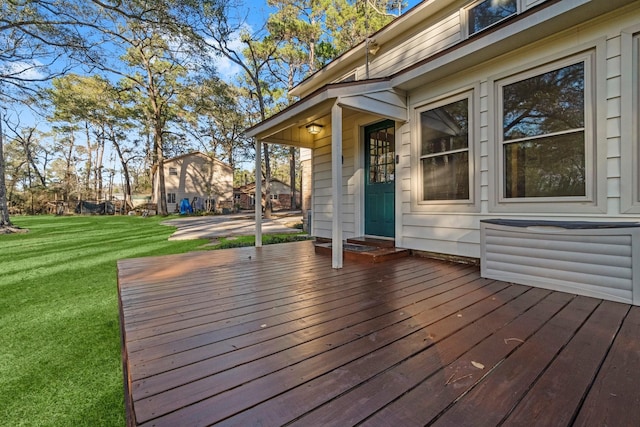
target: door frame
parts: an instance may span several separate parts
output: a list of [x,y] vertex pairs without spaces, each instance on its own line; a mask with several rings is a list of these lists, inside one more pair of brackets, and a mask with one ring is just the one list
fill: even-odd
[[[357,162],[355,170],[361,174],[357,182],[359,182],[358,188],[359,192],[358,198],[359,202],[356,208],[359,212],[357,212],[356,219],[359,223],[355,229],[360,231],[357,235],[374,237],[382,239],[397,239],[398,235],[398,228],[397,224],[398,212],[398,193],[397,189],[398,173],[397,150],[398,126],[395,120],[386,118],[377,117],[376,120],[368,120],[357,124],[358,151]],[[394,170],[393,193],[394,204],[393,215],[393,231],[394,237],[369,234],[365,234],[366,218],[366,190],[368,178],[367,172],[367,161],[366,157],[368,153],[366,149],[368,144],[366,140],[366,128],[375,126],[385,122],[389,122],[393,124],[394,130],[394,162],[395,166]]]

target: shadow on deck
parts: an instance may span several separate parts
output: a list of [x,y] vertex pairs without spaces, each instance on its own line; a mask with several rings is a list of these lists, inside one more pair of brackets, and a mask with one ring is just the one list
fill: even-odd
[[345,262],[344,269],[332,270],[330,257],[316,256],[312,241],[119,261],[118,272],[128,425],[153,426],[246,425],[405,425],[610,425],[623,426],[640,425],[640,307],[480,278],[478,267],[412,257],[376,264]]

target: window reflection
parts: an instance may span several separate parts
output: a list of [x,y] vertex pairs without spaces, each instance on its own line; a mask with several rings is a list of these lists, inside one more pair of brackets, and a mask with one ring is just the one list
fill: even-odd
[[551,197],[584,196],[586,192],[585,159],[584,62],[575,64],[541,74],[503,87],[502,91],[503,103],[502,119],[503,127],[505,186],[505,198],[534,197]]
[[469,198],[469,183],[468,98],[460,100],[437,108],[422,112],[420,116],[421,124],[421,159],[423,187],[423,200],[463,200]]
[[469,9],[467,14],[468,26],[468,34],[472,35],[508,17],[517,13],[517,0],[486,0],[481,2]]

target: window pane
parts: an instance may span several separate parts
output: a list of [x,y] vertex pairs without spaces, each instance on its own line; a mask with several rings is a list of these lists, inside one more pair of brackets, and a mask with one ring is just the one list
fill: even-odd
[[422,159],[423,183],[423,200],[461,200],[469,198],[469,170],[468,151],[448,154]]
[[582,129],[584,125],[584,62],[572,65],[511,84],[503,87],[503,129],[505,141],[542,135],[574,129]]
[[574,133],[537,139],[532,141],[513,143],[504,146],[505,175],[505,194],[507,198],[528,197],[543,197],[584,196],[586,192],[584,131]]
[[395,177],[395,149],[394,128],[390,127],[369,133],[369,183],[382,183],[393,182]]
[[517,13],[517,0],[485,0],[468,10],[468,24],[469,36],[496,23],[505,18]]
[[468,148],[468,99],[461,100],[432,110],[426,111],[421,113],[421,155],[427,155]]

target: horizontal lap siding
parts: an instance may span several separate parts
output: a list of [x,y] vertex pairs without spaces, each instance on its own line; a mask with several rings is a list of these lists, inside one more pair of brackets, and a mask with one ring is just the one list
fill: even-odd
[[[396,214],[401,218],[396,241],[404,248],[481,258],[479,220],[492,218],[539,219],[553,219],[567,221],[638,221],[638,216],[625,214],[626,203],[621,199],[624,186],[629,185],[630,177],[624,177],[624,170],[630,170],[633,159],[622,155],[625,144],[637,143],[632,140],[625,140],[622,128],[623,116],[634,112],[623,111],[621,97],[631,89],[624,87],[624,75],[632,71],[622,67],[624,56],[632,53],[622,51],[621,29],[636,25],[640,11],[636,5],[625,13],[578,27],[564,34],[523,47],[495,60],[487,62],[409,92],[409,122],[402,127],[402,138],[398,147],[400,162],[398,169],[397,202],[399,206]],[[555,60],[570,56],[583,49],[596,50],[593,82],[594,91],[593,144],[595,157],[589,167],[594,178],[595,196],[599,211],[580,211],[580,206],[563,206],[552,212],[540,214],[525,211],[516,203],[499,205],[498,153],[497,140],[500,129],[497,117],[498,103],[494,81]],[[438,211],[438,205],[433,208],[416,204],[421,199],[419,162],[415,158],[417,150],[412,144],[418,144],[419,132],[415,109],[471,88],[474,90],[473,105],[474,126],[472,139],[475,169],[473,194],[478,205],[475,212],[453,207],[446,212]]]
[[[331,136],[330,129],[327,129],[325,137],[317,141],[313,159],[313,201],[312,214],[314,223],[313,230],[314,237],[332,238],[333,198],[331,162]],[[356,235],[355,224],[355,198],[356,184],[352,178],[355,172],[354,167],[354,142],[352,129],[345,124],[343,135],[343,157],[342,174],[343,178],[342,193],[342,215],[343,231],[346,238]]]
[[382,48],[370,65],[370,72],[372,77],[388,76],[410,65],[420,61],[461,41],[460,13],[457,11],[452,14],[440,20],[422,32],[414,36],[404,43],[386,52],[383,45]]
[[569,230],[564,232],[538,232],[526,228],[483,225],[482,276],[491,278],[576,293],[630,303],[633,296],[633,243],[637,244],[640,229]]

